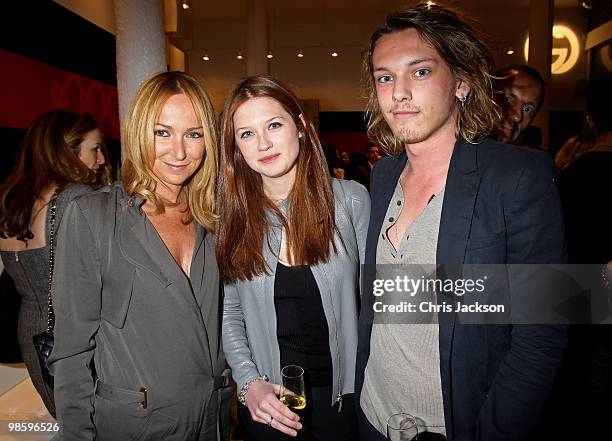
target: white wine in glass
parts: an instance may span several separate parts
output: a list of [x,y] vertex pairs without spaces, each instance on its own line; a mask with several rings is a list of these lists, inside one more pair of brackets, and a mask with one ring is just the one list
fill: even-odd
[[304,380],[304,371],[302,367],[295,365],[290,365],[282,368],[281,372],[282,380],[281,390],[279,400],[285,405],[294,410],[300,410],[305,408],[306,404]]
[[291,393],[289,393],[280,396],[279,400],[285,405],[291,409],[298,410],[304,409],[306,405],[306,400],[304,396],[295,395]]

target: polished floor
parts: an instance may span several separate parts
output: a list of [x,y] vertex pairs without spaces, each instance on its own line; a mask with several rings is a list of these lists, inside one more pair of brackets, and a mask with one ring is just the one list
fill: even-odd
[[[53,432],[39,432],[40,428],[50,428],[55,421],[45,408],[43,403],[35,390],[23,364],[15,364],[11,365],[1,364],[0,369],[0,441],[47,441],[52,438]],[[16,431],[17,428],[24,428],[24,431]],[[14,423],[20,423],[16,427]]]

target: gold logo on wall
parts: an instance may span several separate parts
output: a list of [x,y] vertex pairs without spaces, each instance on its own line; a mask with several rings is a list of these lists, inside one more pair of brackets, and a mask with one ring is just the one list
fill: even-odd
[[[551,67],[552,74],[562,74],[567,72],[574,67],[578,60],[580,52],[580,46],[578,38],[575,33],[568,27],[564,25],[553,25],[552,55],[553,59]],[[529,39],[527,36],[524,46],[524,52],[525,60],[528,61],[529,45]]]

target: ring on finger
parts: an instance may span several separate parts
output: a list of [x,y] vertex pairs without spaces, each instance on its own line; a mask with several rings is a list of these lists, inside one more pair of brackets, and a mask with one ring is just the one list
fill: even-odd
[[270,415],[270,419],[267,424],[271,427],[273,421],[273,417],[271,416]]

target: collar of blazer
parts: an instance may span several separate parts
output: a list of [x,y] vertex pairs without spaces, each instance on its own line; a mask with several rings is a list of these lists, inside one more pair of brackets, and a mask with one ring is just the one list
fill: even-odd
[[[141,196],[124,197],[121,201],[123,215],[118,222],[119,238],[119,245],[121,252],[126,259],[137,267],[145,270],[157,279],[162,286],[177,285],[179,289],[190,292],[189,282],[185,275],[173,260],[161,238],[141,208],[144,200]],[[206,233],[202,227],[196,221],[196,239],[193,257],[195,258],[203,244]]]

